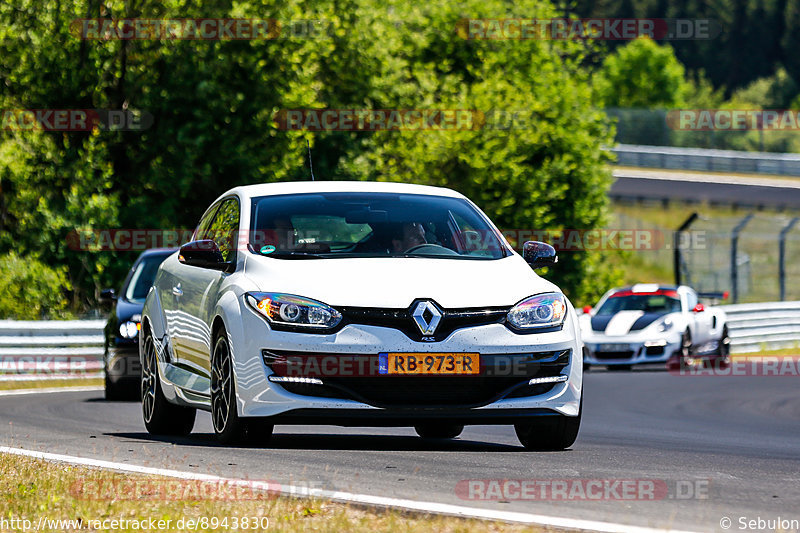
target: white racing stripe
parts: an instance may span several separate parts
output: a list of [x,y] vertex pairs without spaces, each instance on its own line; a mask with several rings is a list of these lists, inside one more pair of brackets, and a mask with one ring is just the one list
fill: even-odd
[[636,310],[624,310],[626,311],[621,311],[614,315],[608,323],[604,333],[609,336],[618,336],[627,335],[635,322],[645,314],[644,311]]
[[116,471],[211,482],[236,486],[244,486],[258,490],[275,491],[276,486],[280,486],[280,494],[292,497],[312,497],[342,502],[386,508],[390,508],[468,518],[484,519],[509,522],[542,525],[556,528],[595,531],[606,533],[687,533],[677,530],[643,527],[615,523],[541,515],[518,512],[502,511],[455,505],[324,490],[301,486],[278,485],[274,482],[227,478],[211,475],[127,464],[123,463],[7,447],[0,447],[0,453],[6,453],[51,461]]

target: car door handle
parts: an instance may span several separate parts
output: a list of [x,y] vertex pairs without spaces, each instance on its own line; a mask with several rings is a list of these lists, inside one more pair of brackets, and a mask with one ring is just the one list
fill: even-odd
[[183,292],[179,283],[178,285],[173,287],[172,290],[172,294],[175,296],[182,296],[183,294]]

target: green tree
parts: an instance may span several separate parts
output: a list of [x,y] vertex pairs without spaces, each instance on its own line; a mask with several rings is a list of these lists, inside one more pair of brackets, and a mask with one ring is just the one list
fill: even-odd
[[675,56],[673,49],[668,45],[660,45],[646,37],[641,37],[621,47],[607,57],[595,78],[595,89],[598,99],[605,107],[618,108],[671,108],[683,106],[689,93],[689,86],[685,78],[685,69]]
[[0,272],[4,272],[0,279],[0,319],[37,320],[43,318],[69,318],[66,294],[71,289],[65,266],[52,267],[39,260],[34,256],[20,256],[12,252],[0,257]]

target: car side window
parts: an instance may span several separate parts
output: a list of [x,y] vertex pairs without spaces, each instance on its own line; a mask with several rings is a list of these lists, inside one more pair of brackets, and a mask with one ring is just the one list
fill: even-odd
[[222,253],[223,258],[225,262],[233,261],[236,256],[236,249],[238,240],[239,218],[240,212],[238,200],[235,198],[229,198],[222,202],[209,229],[210,238],[214,240]]
[[694,309],[698,302],[698,298],[696,294],[692,291],[688,291],[686,297],[687,305],[687,309],[688,311],[692,311]]
[[200,240],[212,238],[209,234],[210,227],[214,219],[214,216],[218,210],[219,204],[215,204],[203,215],[191,240]]

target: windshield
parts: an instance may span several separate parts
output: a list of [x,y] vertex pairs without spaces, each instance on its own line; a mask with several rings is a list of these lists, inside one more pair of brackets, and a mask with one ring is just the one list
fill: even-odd
[[460,259],[496,259],[505,257],[508,253],[495,232],[483,216],[467,201],[457,198],[420,195],[377,193],[320,193],[261,197],[253,199],[250,243],[256,253],[278,258],[393,257],[421,256]]
[[680,301],[675,292],[670,290],[669,293],[625,294],[610,296],[598,310],[596,315],[612,315],[618,312],[631,310],[640,311],[647,313],[652,313],[665,314],[680,311]]
[[156,274],[160,265],[168,255],[150,255],[142,259],[136,266],[125,291],[124,298],[130,302],[139,303],[144,303],[148,292],[154,282]]

